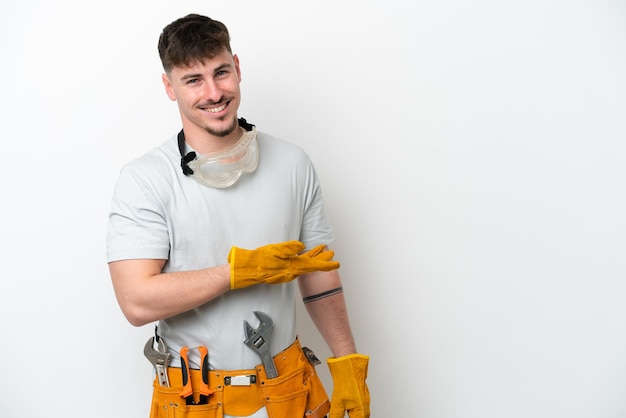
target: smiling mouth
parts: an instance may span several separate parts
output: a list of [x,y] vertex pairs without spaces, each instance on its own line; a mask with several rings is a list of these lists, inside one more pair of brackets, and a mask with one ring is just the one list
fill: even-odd
[[226,102],[220,105],[213,107],[202,107],[203,110],[208,112],[211,113],[218,113],[222,111],[228,106],[229,102],[229,101]]

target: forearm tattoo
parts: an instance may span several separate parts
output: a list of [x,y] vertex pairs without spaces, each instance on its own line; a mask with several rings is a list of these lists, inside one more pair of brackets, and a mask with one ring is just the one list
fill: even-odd
[[338,287],[338,288],[333,289],[303,298],[303,301],[305,304],[308,303],[322,299],[335,294],[343,292],[343,288],[342,287]]

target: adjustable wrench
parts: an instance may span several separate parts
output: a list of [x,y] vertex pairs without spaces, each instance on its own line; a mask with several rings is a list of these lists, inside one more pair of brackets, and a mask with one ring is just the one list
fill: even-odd
[[261,323],[257,329],[252,328],[248,322],[244,320],[244,329],[246,337],[245,344],[259,355],[266,372],[267,377],[271,379],[277,377],[278,373],[270,351],[271,334],[273,330],[273,320],[266,314],[255,310],[254,313]]
[[[171,360],[171,353],[168,352],[166,343],[160,336],[150,337],[144,348],[144,354],[149,361],[153,364],[160,385],[166,387],[170,387],[167,371],[167,369]],[[157,343],[157,348],[155,351],[154,345],[156,339]]]

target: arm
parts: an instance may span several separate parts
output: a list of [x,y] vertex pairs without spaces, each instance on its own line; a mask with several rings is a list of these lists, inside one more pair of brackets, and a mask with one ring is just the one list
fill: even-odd
[[166,260],[142,259],[117,261],[109,263],[109,268],[116,296],[123,313],[132,325],[139,326],[175,315],[192,309],[221,295],[230,290],[230,276],[228,264],[200,270],[170,273],[161,273]]
[[333,254],[321,245],[303,254],[298,254],[305,245],[297,241],[290,241],[282,243],[269,244],[251,251],[233,246],[228,257],[229,264],[198,270],[167,273],[161,273],[166,260],[158,259],[133,259],[111,262],[109,266],[111,277],[118,302],[124,314],[131,324],[139,326],[188,311],[217,297],[232,289],[238,289],[262,283],[273,284],[291,281],[301,274],[320,269],[326,270],[339,268],[339,263],[331,261]]
[[298,281],[301,294],[305,302],[305,306],[313,322],[328,345],[334,357],[340,357],[357,352],[348,317],[343,291],[339,290],[342,286],[338,269],[329,271],[317,271],[301,275]]
[[369,356],[358,354],[356,348],[349,322],[339,274],[337,270],[326,272],[313,272],[300,276],[299,281],[300,290],[308,312],[333,354],[327,361],[333,382],[333,389],[329,418],[336,418],[344,417],[346,413],[352,418],[369,418],[370,414],[369,408],[370,400],[369,390],[366,383]]

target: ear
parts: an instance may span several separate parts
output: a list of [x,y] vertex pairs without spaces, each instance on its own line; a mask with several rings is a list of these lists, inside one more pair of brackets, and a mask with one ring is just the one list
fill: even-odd
[[164,85],[167,96],[173,101],[176,101],[176,96],[174,90],[167,74],[163,72],[162,77],[162,81]]
[[239,81],[240,83],[242,79],[241,76],[240,65],[238,56],[235,54],[234,53],[233,58],[234,62],[236,71]]

